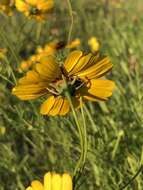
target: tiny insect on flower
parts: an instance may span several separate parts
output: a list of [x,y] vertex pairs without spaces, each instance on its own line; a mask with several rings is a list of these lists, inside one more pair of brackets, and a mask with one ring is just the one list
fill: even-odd
[[70,105],[66,95],[68,92],[75,108],[80,108],[80,97],[82,97],[84,103],[86,100],[95,101],[101,100],[104,101],[108,99],[112,94],[112,92],[115,86],[114,82],[110,80],[106,80],[101,78],[112,69],[112,65],[108,57],[102,57],[98,54],[95,55],[91,53],[85,54],[81,51],[75,51],[71,52],[65,61],[61,66],[57,63],[53,56],[44,56],[40,58],[39,63],[35,64],[35,67],[31,70],[27,72],[26,76],[25,76],[19,80],[18,85],[13,88],[12,93],[18,97],[22,100],[27,100],[34,99],[38,98],[42,96],[46,96],[47,100],[41,105],[40,113],[44,115],[53,115],[51,116],[59,115],[63,115],[67,114],[70,110]]
[[72,178],[71,177],[69,174],[65,173],[61,175],[56,173],[49,172],[44,175],[44,182],[43,184],[39,181],[38,180],[32,181],[31,186],[27,187],[26,190],[73,190]]

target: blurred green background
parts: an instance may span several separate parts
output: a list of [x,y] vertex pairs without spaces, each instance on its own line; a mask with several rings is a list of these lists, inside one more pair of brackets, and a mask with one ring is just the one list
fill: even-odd
[[[86,51],[90,50],[87,42],[90,37],[95,36],[99,40],[101,47],[101,52],[110,56],[111,60],[114,65],[112,72],[108,77],[116,82],[117,87],[109,101],[102,103],[87,103],[88,112],[85,112],[88,134],[88,154],[85,169],[78,183],[79,189],[86,190],[118,190],[133,177],[143,163],[143,41],[143,0],[137,0],[81,0],[75,1],[71,1],[74,19],[74,24],[71,38],[74,39],[78,37],[81,41],[81,49]],[[17,79],[22,75],[17,71],[21,60],[30,56],[37,45],[42,45],[54,39],[58,39],[66,42],[67,40],[71,20],[67,3],[67,1],[59,1],[57,0],[53,11],[45,23],[39,24],[33,20],[28,20],[24,15],[17,13],[10,18],[1,13],[0,18],[0,48],[7,48],[7,62],[3,60],[0,61],[0,190],[24,190],[30,183],[33,179],[42,179],[45,172],[49,171],[68,172],[72,174],[75,164],[78,159],[80,152],[80,148],[77,130],[73,117],[71,113],[64,117],[44,117],[39,114],[39,106],[42,100],[30,101],[24,102],[15,97],[10,93],[13,86],[13,78],[12,73],[14,73]],[[125,190],[143,190],[143,170],[138,176]],[[79,121],[83,122],[79,111]]]

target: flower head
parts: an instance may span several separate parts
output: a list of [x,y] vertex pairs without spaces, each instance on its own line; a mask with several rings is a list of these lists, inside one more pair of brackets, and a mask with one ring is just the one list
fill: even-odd
[[6,53],[7,53],[7,49],[5,48],[0,48],[0,60],[4,58]]
[[110,97],[115,86],[114,82],[100,78],[112,69],[112,65],[108,57],[100,57],[99,54],[94,55],[90,53],[85,55],[82,51],[75,51],[71,52],[63,64],[59,65],[56,61],[53,56],[44,56],[40,58],[39,63],[37,63],[33,69],[27,72],[26,76],[20,79],[18,85],[14,87],[12,93],[18,97],[22,100],[27,100],[34,99],[38,98],[42,96],[47,96],[47,100],[41,105],[41,111],[40,109],[41,114],[48,115],[64,115],[70,111],[70,105],[67,98],[66,94],[68,93],[70,96],[74,107],[78,108],[80,104],[80,97],[82,97],[83,101],[89,100],[94,101],[102,100],[103,101],[107,100],[108,97]]
[[41,20],[45,19],[46,16],[49,11],[53,6],[54,4],[53,0],[15,0],[15,5],[18,11],[22,12],[27,16],[31,18],[36,18],[37,20]]
[[99,49],[100,45],[96,37],[92,37],[88,40],[88,44],[90,47],[92,52],[96,52],[100,50]]
[[11,16],[13,11],[14,4],[14,0],[1,0],[0,3],[0,10],[9,16]]
[[65,173],[61,175],[60,174],[48,172],[48,174],[47,172],[44,177],[44,181],[43,185],[40,181],[36,180],[31,183],[31,186],[27,187],[26,190],[71,190],[73,189],[72,180],[71,176],[69,174]]

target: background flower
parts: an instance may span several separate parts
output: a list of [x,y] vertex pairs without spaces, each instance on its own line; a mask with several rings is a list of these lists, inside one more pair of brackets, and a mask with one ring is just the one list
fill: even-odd
[[44,184],[43,184],[39,181],[36,180],[31,183],[31,187],[30,185],[29,187],[25,189],[28,190],[73,190],[72,179],[70,175],[66,173],[62,174],[62,175],[55,173],[53,173],[49,172],[45,174],[44,179]]

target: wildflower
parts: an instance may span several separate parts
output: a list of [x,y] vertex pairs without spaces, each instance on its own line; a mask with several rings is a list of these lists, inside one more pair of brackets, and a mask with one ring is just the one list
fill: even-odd
[[15,0],[15,5],[18,11],[22,12],[27,16],[31,18],[36,18],[37,20],[41,20],[45,19],[46,16],[49,11],[53,6],[54,4],[53,0]]
[[13,11],[14,4],[14,0],[1,0],[0,3],[0,10],[9,16],[11,16]]
[[19,72],[27,71],[31,68],[32,68],[33,65],[39,61],[37,60],[39,60],[37,55],[32,55],[29,59],[25,60],[22,61],[19,68],[18,69]]
[[6,128],[2,126],[0,126],[0,135],[4,135],[6,132]]
[[3,59],[4,58],[6,53],[7,53],[7,49],[5,48],[0,48],[0,59]]
[[76,38],[76,39],[72,41],[68,44],[67,43],[66,48],[69,48],[70,49],[78,47],[80,44],[81,43],[79,38]]
[[25,189],[28,190],[71,190],[73,189],[72,180],[71,176],[69,174],[65,173],[61,175],[60,174],[48,172],[48,174],[47,172],[44,177],[44,181],[43,185],[40,181],[36,180],[31,183],[31,187],[30,185],[29,187]]
[[97,52],[99,49],[100,45],[96,38],[97,37],[92,37],[88,40],[88,44],[90,47],[92,52]]
[[75,51],[71,52],[65,61],[65,63],[61,65],[57,64],[53,56],[46,56],[42,57],[32,70],[27,72],[26,76],[20,79],[18,85],[14,87],[12,93],[18,97],[22,100],[27,100],[34,99],[38,98],[42,96],[48,96],[47,100],[41,105],[41,111],[40,109],[41,114],[54,116],[57,115],[64,115],[70,111],[70,105],[66,95],[69,94],[71,98],[74,107],[78,108],[80,104],[80,97],[82,97],[83,101],[89,100],[94,101],[102,100],[103,101],[107,100],[112,94],[113,89],[115,85],[113,81],[102,79],[100,78],[112,69],[112,65],[108,57],[102,57],[98,54],[94,55],[90,53],[85,55],[82,51]]

